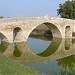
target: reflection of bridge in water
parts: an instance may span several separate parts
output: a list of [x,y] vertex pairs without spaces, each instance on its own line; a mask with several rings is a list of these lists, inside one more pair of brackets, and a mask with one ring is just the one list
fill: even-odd
[[[4,52],[2,52],[3,54],[4,55],[10,58],[11,58],[16,61],[26,64],[38,63],[45,62],[52,60],[55,60],[63,58],[68,56],[73,55],[75,54],[75,44],[73,40],[74,39],[68,39],[68,42],[66,38],[66,42],[65,39],[53,39],[52,42],[52,44],[43,52],[37,55],[31,52],[31,51],[28,46],[26,42],[19,43],[15,43],[15,45],[13,44],[8,44],[8,47],[6,43],[5,45],[3,42],[2,46],[4,47],[1,49],[0,47],[1,51],[0,49],[1,52],[2,50],[3,49]],[[54,48],[55,47],[54,51],[52,48]],[[55,46],[52,45],[56,44],[55,45]],[[16,55],[17,54],[19,55]]]

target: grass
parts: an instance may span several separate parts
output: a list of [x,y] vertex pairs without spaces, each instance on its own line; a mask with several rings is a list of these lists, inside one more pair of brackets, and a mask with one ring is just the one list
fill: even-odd
[[35,70],[34,70],[31,68],[21,64],[13,61],[6,57],[0,54],[0,75],[42,75],[40,73]]

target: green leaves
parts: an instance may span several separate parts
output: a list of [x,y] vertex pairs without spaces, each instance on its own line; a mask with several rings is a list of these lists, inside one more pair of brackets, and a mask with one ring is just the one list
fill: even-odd
[[59,15],[63,18],[75,19],[75,1],[66,1],[65,3],[61,4],[59,4],[59,9],[57,9],[57,11],[58,15]]

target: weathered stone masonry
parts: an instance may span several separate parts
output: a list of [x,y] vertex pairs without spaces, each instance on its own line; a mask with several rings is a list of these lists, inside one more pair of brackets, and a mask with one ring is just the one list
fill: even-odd
[[[0,19],[0,32],[7,38],[9,43],[12,43],[13,41],[13,40],[16,42],[28,41],[27,40],[29,35],[35,28],[41,24],[46,23],[50,23],[54,25],[56,27],[57,27],[61,34],[62,38],[65,38],[65,28],[68,26],[70,26],[70,31],[69,38],[72,38],[72,32],[75,32],[75,20],[68,19],[62,18],[58,18],[46,16],[39,17],[38,15],[38,17],[34,17],[20,18],[8,18]],[[18,33],[20,34],[16,36],[16,40],[15,40],[14,40],[13,35],[13,32],[16,27],[17,29],[17,27],[21,29],[21,33]]]

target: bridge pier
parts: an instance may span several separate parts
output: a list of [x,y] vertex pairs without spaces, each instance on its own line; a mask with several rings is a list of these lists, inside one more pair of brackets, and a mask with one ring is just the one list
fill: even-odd
[[5,29],[7,30],[2,30],[1,32],[6,38],[3,39],[3,41],[11,43],[13,43],[13,31],[9,29],[10,30]]

